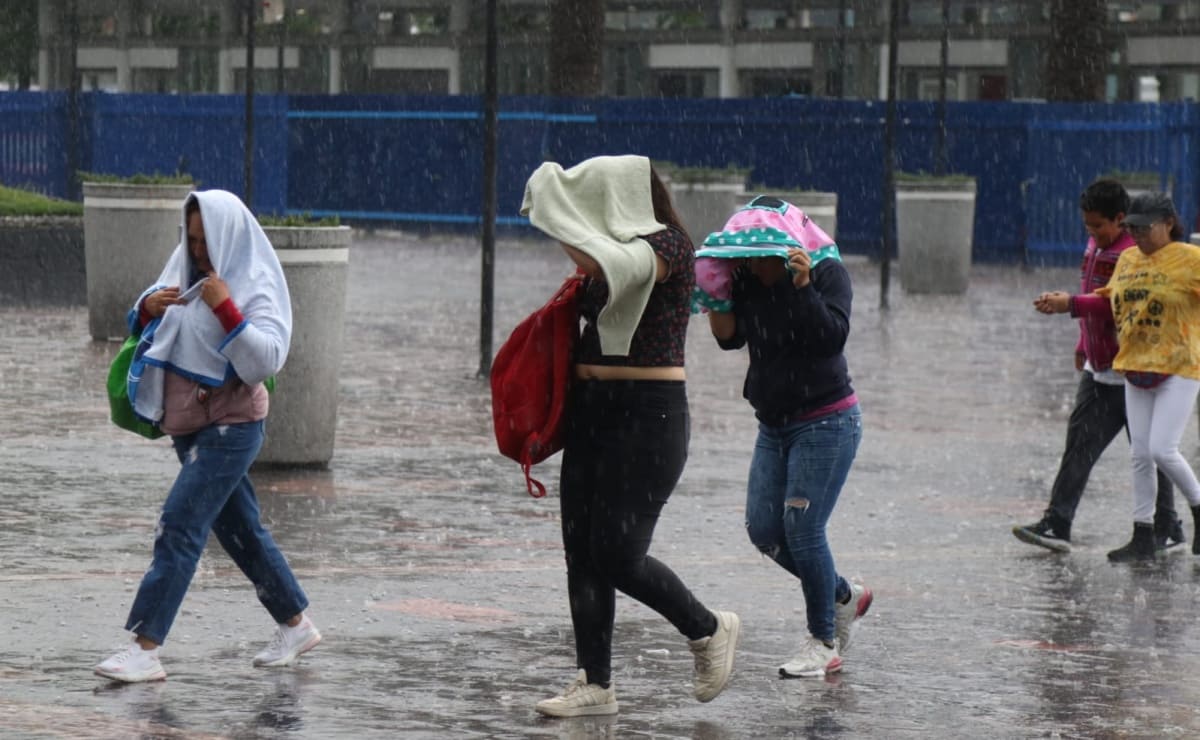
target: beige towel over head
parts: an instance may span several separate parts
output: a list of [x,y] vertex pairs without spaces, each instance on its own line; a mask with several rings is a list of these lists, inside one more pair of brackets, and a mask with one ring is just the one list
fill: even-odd
[[650,187],[650,160],[641,156],[596,156],[565,170],[558,163],[546,162],[537,168],[527,182],[520,213],[528,217],[534,226],[556,240],[578,249],[597,261],[603,272],[609,291],[609,300],[598,316],[597,325],[602,355],[627,355],[633,334],[640,320],[655,282],[655,254],[649,244],[638,236],[653,234],[667,227],[655,220]]

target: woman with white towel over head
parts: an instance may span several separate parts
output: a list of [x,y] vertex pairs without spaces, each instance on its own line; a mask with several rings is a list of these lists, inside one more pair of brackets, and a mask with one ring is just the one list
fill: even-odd
[[264,383],[282,368],[288,353],[292,329],[290,298],[280,263],[256,219],[236,195],[221,190],[191,192],[182,210],[185,239],[174,251],[156,283],[143,292],[129,314],[130,330],[153,342],[141,357],[143,370],[129,388],[135,412],[170,436],[182,467],[166,499],[156,528],[153,560],[138,589],[125,628],[134,634],[133,643],[94,667],[97,675],[124,682],[160,680],[166,677],[158,656],[189,586],[210,531],[254,586],[259,599],[278,626],[273,641],[252,660],[256,666],[285,666],[321,641],[320,633],[304,613],[309,603],[282,553],[263,524],[248,472],[262,445],[269,398]]

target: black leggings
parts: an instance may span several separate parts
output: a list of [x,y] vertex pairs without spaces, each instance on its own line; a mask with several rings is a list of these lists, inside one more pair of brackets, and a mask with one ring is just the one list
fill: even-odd
[[560,484],[562,527],[578,667],[586,670],[589,682],[609,685],[616,589],[660,613],[690,640],[712,635],[717,627],[715,618],[668,567],[647,554],[658,518],[686,463],[690,424],[684,381],[577,381],[572,391]]

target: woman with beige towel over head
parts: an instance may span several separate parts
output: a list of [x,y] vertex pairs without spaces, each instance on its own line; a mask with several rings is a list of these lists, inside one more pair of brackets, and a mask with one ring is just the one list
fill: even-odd
[[663,615],[687,638],[695,660],[694,696],[703,703],[714,699],[727,685],[741,628],[736,613],[708,610],[667,566],[648,554],[654,528],[686,462],[690,430],[684,368],[684,348],[694,284],[694,249],[662,183],[644,156],[601,156],[567,169],[549,161],[529,177],[521,211],[537,228],[559,242],[584,275],[579,306],[584,326],[576,348],[575,373],[568,410],[560,484],[562,529],[578,674],[561,694],[536,704],[538,713],[556,717],[615,714],[618,708],[610,672],[617,589]]

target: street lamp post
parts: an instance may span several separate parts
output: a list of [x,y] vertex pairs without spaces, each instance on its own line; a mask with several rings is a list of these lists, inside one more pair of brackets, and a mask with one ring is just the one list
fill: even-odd
[[483,189],[481,243],[480,363],[478,373],[479,377],[488,377],[491,371],[493,318],[495,247],[495,225],[497,213],[498,84],[497,73],[497,0],[487,0],[486,17],[485,82],[483,116]]
[[249,209],[254,211],[253,202],[254,112],[254,72],[256,0],[245,0],[246,34],[245,97],[244,201]]

